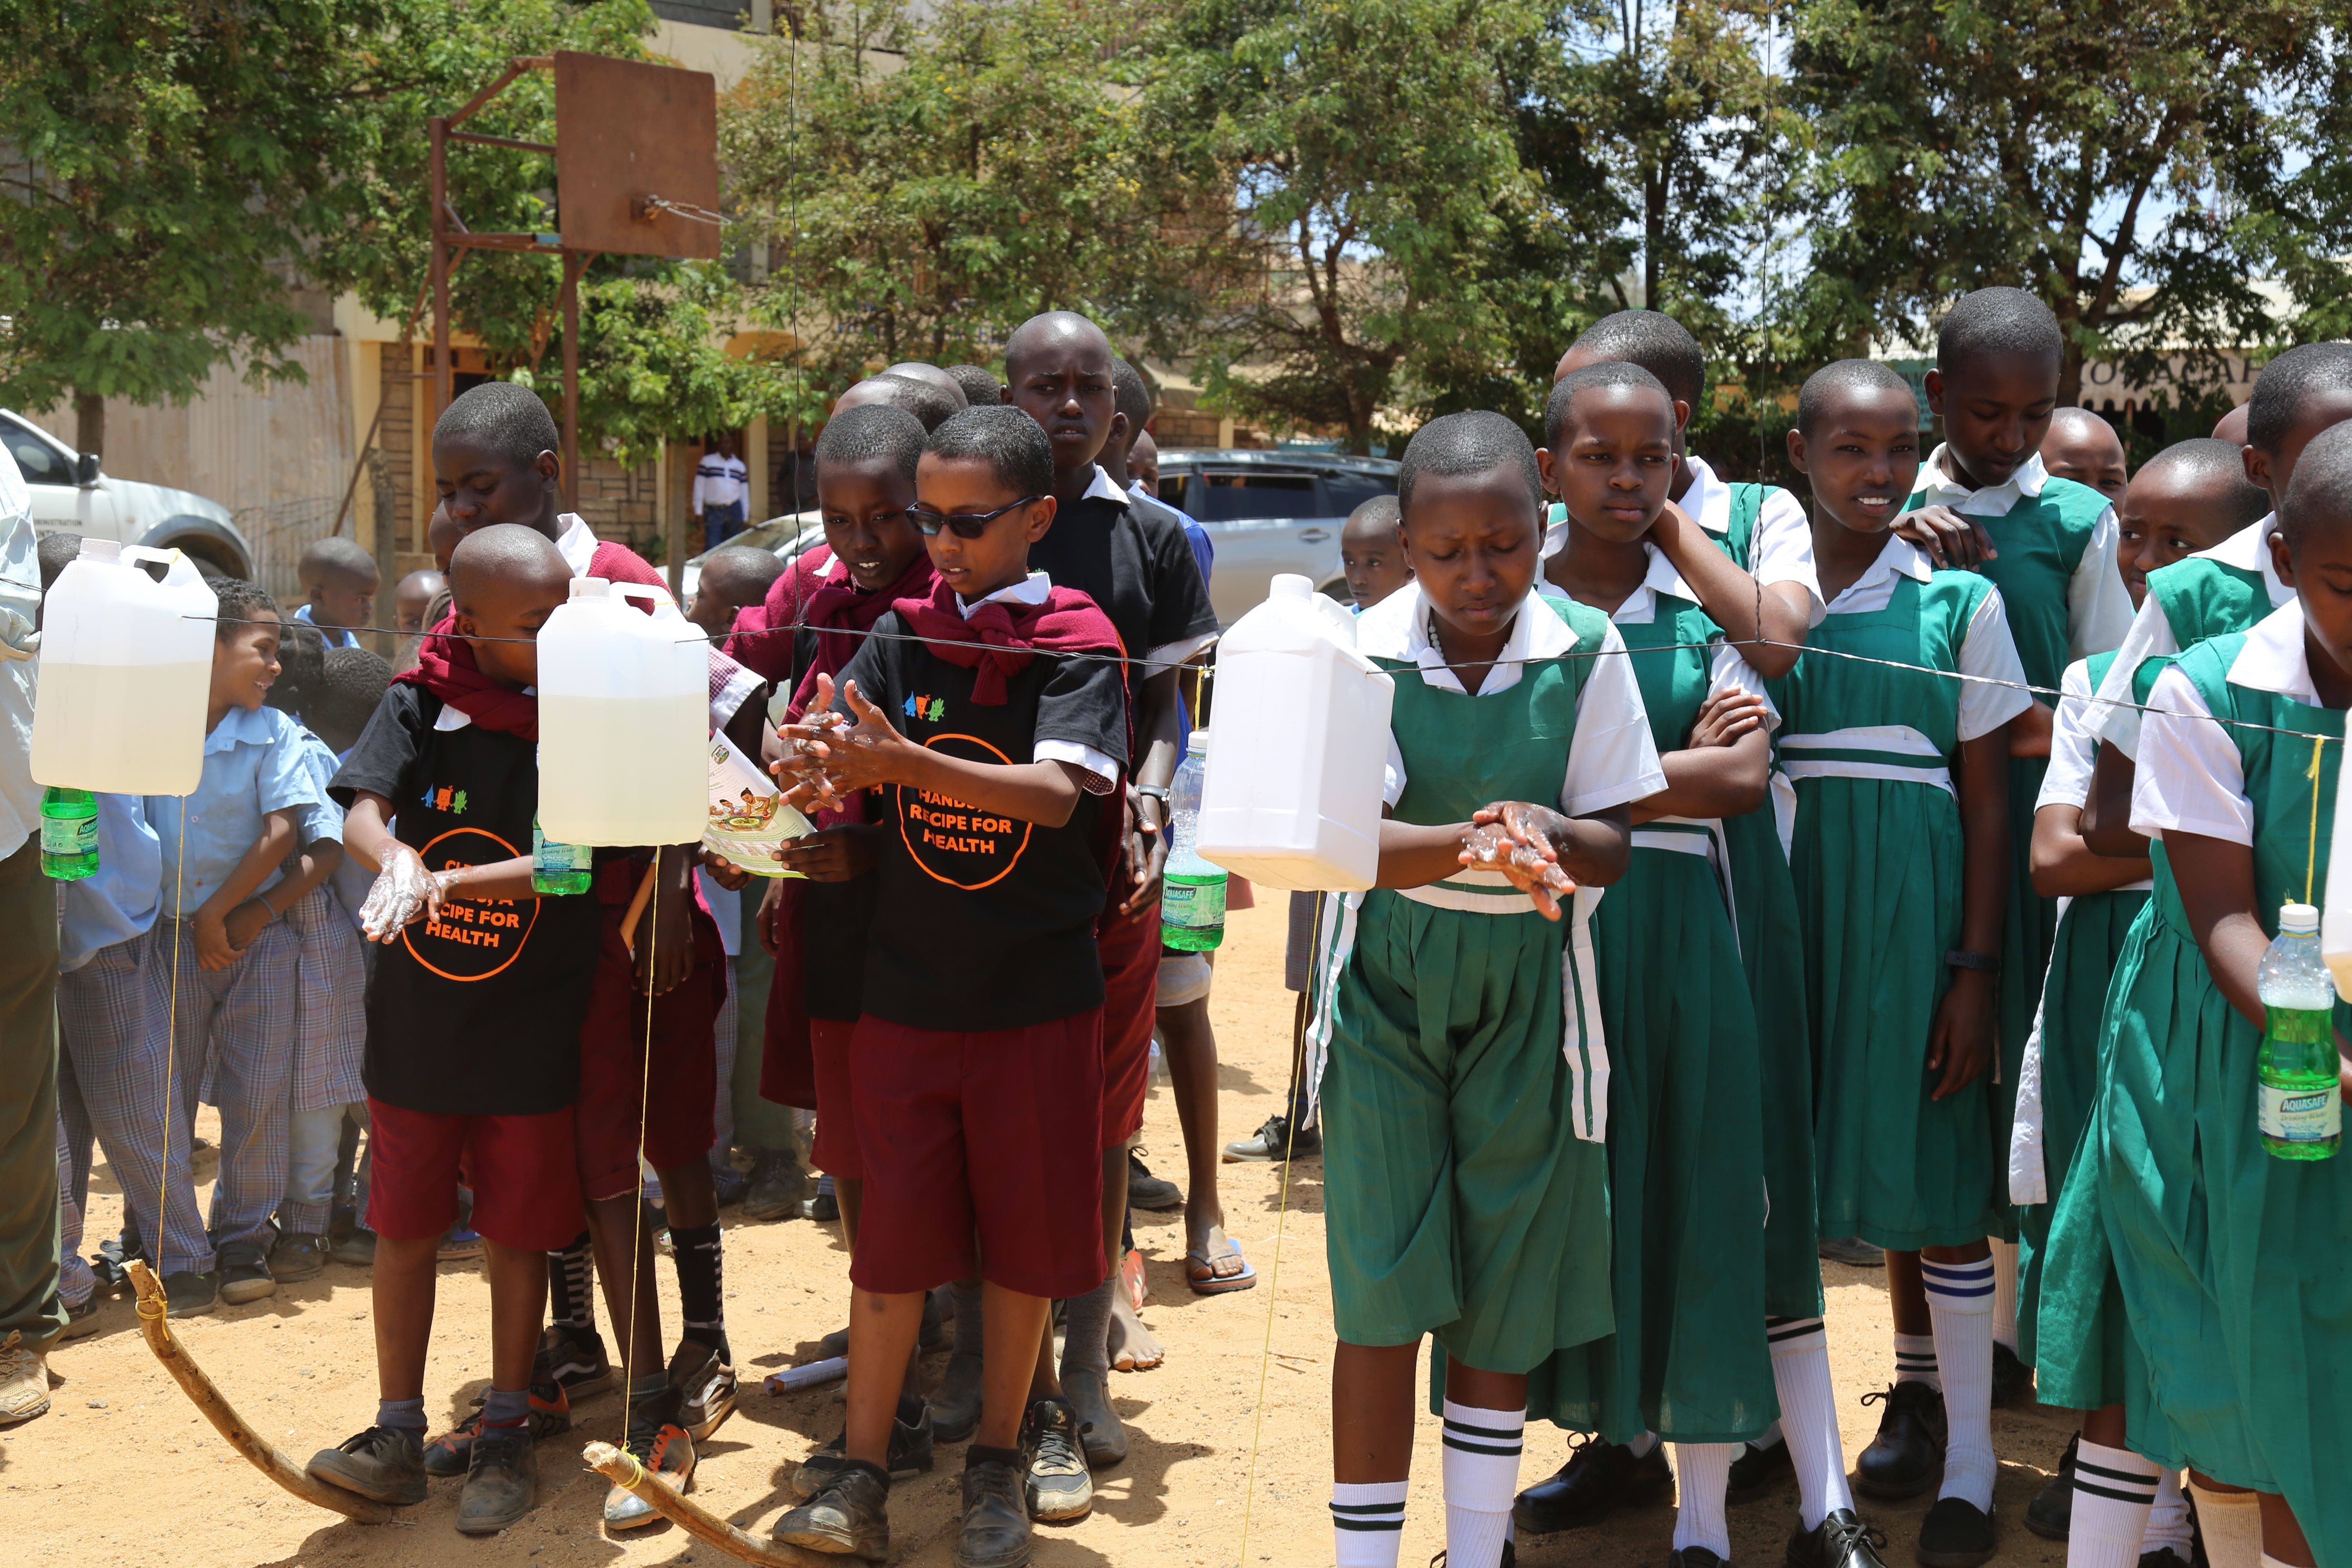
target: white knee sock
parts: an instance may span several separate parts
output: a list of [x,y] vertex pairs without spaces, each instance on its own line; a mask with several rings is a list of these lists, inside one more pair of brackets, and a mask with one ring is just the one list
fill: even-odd
[[1337,1568],[1398,1568],[1408,1480],[1402,1479],[1391,1482],[1335,1483],[1330,1507],[1334,1528]]
[[2018,1262],[2019,1250],[2016,1244],[1994,1239],[1990,1243],[1995,1290],[1993,1300],[1993,1339],[2014,1352],[2018,1346],[2017,1321],[2019,1294]]
[[1673,1458],[1677,1481],[1677,1515],[1672,1547],[1677,1552],[1696,1546],[1712,1552],[1718,1560],[1727,1562],[1730,1554],[1726,1500],[1730,1465],[1740,1452],[1740,1444],[1675,1444]]
[[1780,1427],[1787,1440],[1801,1492],[1801,1524],[1808,1531],[1817,1528],[1829,1511],[1853,1509],[1822,1319],[1768,1321],[1767,1330],[1777,1395],[1781,1408]]
[[1644,1458],[1659,1446],[1660,1439],[1655,1433],[1644,1431],[1626,1445],[1628,1452],[1635,1458]]
[[2261,1511],[2257,1494],[2251,1492],[2219,1492],[2199,1486],[2192,1481],[2189,1485],[2210,1568],[2256,1568],[2263,1559]]
[[2141,1553],[2147,1520],[2159,1483],[2158,1467],[2127,1450],[2102,1446],[2086,1440],[2079,1443],[2071,1503],[2071,1522],[2066,1552],[2067,1568],[2135,1568]]
[[1759,1450],[1764,1450],[1785,1442],[1785,1434],[1781,1422],[1776,1419],[1761,1435],[1751,1440],[1749,1446]]
[[1934,1335],[1908,1335],[1898,1332],[1895,1336],[1895,1382],[1920,1382],[1939,1389],[1941,1384]]
[[2168,1469],[2161,1472],[2158,1489],[2144,1534],[2142,1553],[2166,1548],[2175,1551],[2185,1564],[2193,1559],[2193,1532],[2178,1473]]
[[1990,1258],[1973,1263],[1942,1264],[1922,1259],[1920,1268],[1930,1310],[1939,1378],[1942,1386],[1949,1432],[1940,1498],[1960,1498],[1980,1510],[1990,1510],[1997,1468],[1990,1437],[1991,1328],[1994,1265]]
[[1448,1568],[1498,1568],[1513,1507],[1523,1440],[1525,1410],[1501,1411],[1460,1405],[1447,1399],[1443,1405],[1443,1488],[1446,1514],[1446,1552]]

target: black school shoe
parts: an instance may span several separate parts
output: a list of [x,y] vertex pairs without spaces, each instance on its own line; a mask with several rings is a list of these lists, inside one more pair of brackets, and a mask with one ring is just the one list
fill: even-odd
[[472,1446],[466,1482],[460,1497],[455,1525],[459,1531],[471,1535],[492,1535],[520,1521],[535,1505],[537,1477],[535,1449],[526,1426],[486,1429]]
[[1154,1176],[1141,1160],[1139,1150],[1130,1149],[1128,1153],[1129,1170],[1129,1202],[1130,1207],[1157,1212],[1171,1211],[1183,1205],[1184,1198],[1181,1189],[1172,1181]]
[[1926,1568],[1979,1568],[1995,1554],[1996,1536],[1992,1515],[1958,1498],[1941,1498],[1931,1507],[1922,1523],[1917,1550],[1918,1562]]
[[1518,1530],[1530,1534],[1544,1534],[1588,1527],[1601,1522],[1618,1508],[1662,1504],[1673,1499],[1673,1476],[1663,1441],[1637,1459],[1629,1447],[1594,1439],[1582,1444],[1555,1475],[1518,1494],[1512,1511]]
[[1884,1532],[1864,1524],[1852,1510],[1832,1510],[1813,1531],[1800,1529],[1790,1537],[1784,1554],[1785,1568],[1886,1568],[1879,1552],[1887,1545]]
[[871,1562],[884,1562],[890,1553],[887,1511],[890,1480],[873,1466],[860,1461],[844,1461],[808,1500],[784,1513],[772,1529],[772,1538],[780,1543],[831,1555],[853,1556]]
[[[485,1428],[485,1417],[478,1407],[467,1421],[455,1429],[427,1441],[424,1447],[423,1466],[427,1476],[448,1479],[470,1474],[473,1446]],[[568,1398],[561,1385],[550,1381],[534,1381],[528,1386],[529,1406],[526,1428],[532,1442],[565,1433],[572,1426]]]
[[398,1506],[423,1502],[428,1490],[419,1439],[409,1432],[374,1425],[334,1447],[317,1452],[305,1469],[311,1479],[378,1502]]
[[1785,1440],[1762,1447],[1752,1442],[1744,1445],[1743,1452],[1729,1467],[1727,1501],[1731,1504],[1742,1504],[1762,1499],[1771,1493],[1780,1483],[1793,1477],[1793,1460]]
[[1668,1568],[1726,1568],[1724,1560],[1708,1548],[1696,1547],[1670,1551]]
[[275,1295],[278,1286],[257,1243],[247,1243],[222,1250],[217,1258],[220,1302],[230,1305],[242,1305]]
[[[935,1432],[928,1405],[919,1405],[917,1418],[911,1423],[905,1418],[905,1401],[895,1415],[887,1456],[889,1479],[895,1482],[933,1470],[935,1463]],[[785,1482],[786,1489],[797,1500],[811,1501],[852,1462],[845,1458],[845,1430],[811,1455]]]
[[2071,1530],[2071,1507],[2080,1440],[2079,1433],[2072,1436],[2061,1458],[2055,1476],[2039,1490],[2025,1510],[2024,1522],[2029,1531],[2046,1539],[2062,1542],[2068,1541]]
[[1898,1382],[1885,1391],[1863,1395],[1862,1404],[1885,1403],[1878,1436],[1857,1457],[1853,1479],[1856,1489],[1874,1499],[1897,1500],[1916,1496],[1933,1484],[1941,1464],[1948,1433],[1941,1391],[1923,1382]]
[[2010,1408],[2033,1403],[2035,1377],[2034,1370],[2024,1363],[2013,1349],[1996,1341],[1993,1349],[1990,1395],[1992,1408]]
[[1023,1453],[1017,1449],[992,1449],[975,1444],[968,1450],[961,1484],[961,1504],[959,1539],[952,1558],[956,1568],[1025,1568],[1031,1559],[1033,1526],[1024,1502]]

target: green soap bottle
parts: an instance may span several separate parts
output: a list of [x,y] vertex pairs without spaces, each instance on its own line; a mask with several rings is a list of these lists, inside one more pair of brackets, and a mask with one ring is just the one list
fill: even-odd
[[100,868],[98,807],[95,795],[89,791],[51,786],[45,789],[40,810],[41,866],[45,875],[58,880],[83,879],[96,873]]

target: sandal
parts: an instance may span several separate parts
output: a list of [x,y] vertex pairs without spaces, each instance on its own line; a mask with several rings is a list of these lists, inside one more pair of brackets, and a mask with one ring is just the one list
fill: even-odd
[[[1253,1289],[1258,1281],[1255,1270],[1247,1261],[1238,1242],[1227,1237],[1229,1253],[1213,1259],[1202,1253],[1189,1251],[1183,1257],[1188,1285],[1195,1294],[1208,1296]],[[1239,1268],[1229,1272],[1219,1272],[1219,1265],[1229,1261],[1239,1264]]]

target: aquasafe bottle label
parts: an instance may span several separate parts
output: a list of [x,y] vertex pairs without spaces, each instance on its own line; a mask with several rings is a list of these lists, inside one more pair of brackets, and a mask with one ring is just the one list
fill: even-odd
[[41,820],[40,848],[44,856],[75,858],[97,853],[99,846],[99,826],[95,816],[44,816]]
[[2337,1085],[2331,1080],[2320,1088],[2285,1089],[2267,1082],[2261,1084],[2258,1116],[2261,1133],[2267,1139],[2288,1144],[2320,1145],[2337,1140],[2341,1131],[2341,1097]]
[[1228,879],[1222,874],[1204,879],[1171,874],[1164,879],[1161,903],[1163,944],[1182,951],[1206,951],[1221,945],[1225,915]]

